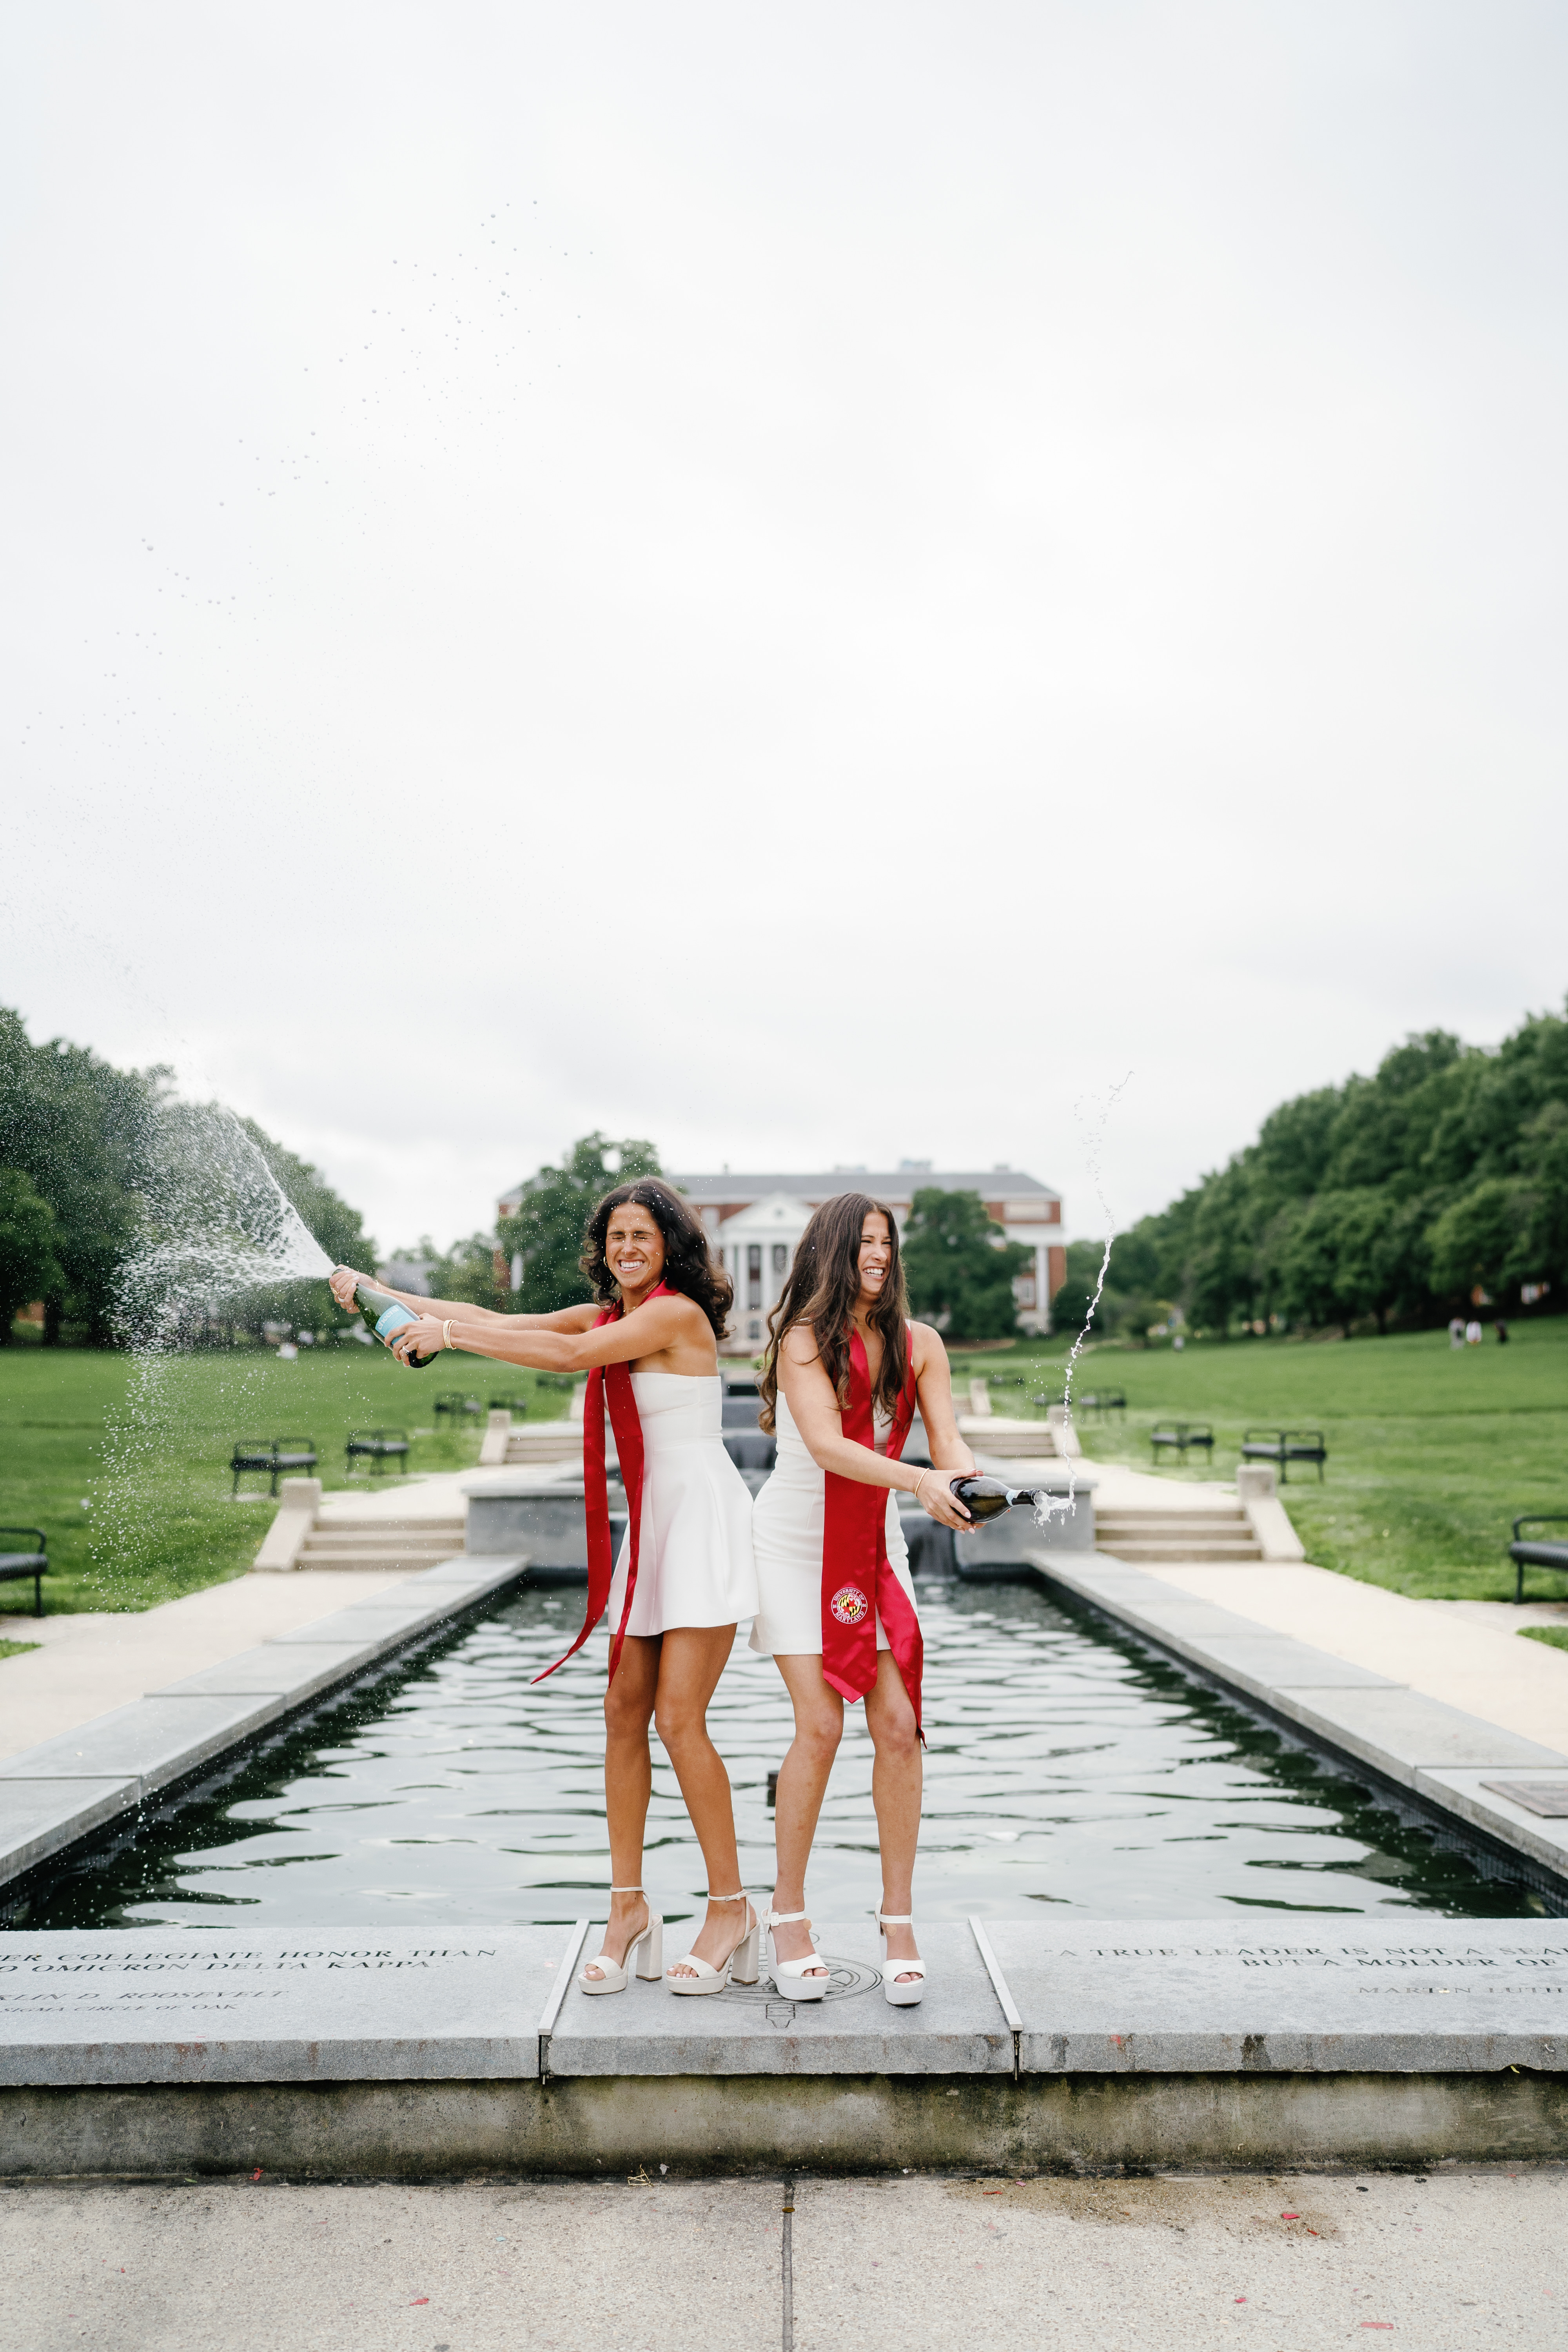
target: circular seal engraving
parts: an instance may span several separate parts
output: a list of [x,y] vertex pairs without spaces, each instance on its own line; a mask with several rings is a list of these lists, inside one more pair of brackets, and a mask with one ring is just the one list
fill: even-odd
[[832,1615],[840,1623],[850,1626],[858,1625],[865,1621],[869,1612],[869,1604],[866,1595],[855,1585],[846,1585],[838,1590],[832,1597],[829,1604]]
[[[766,2011],[768,2024],[786,2028],[795,2017],[797,2005],[788,1994],[779,1993],[764,1959],[759,1982],[749,1987],[731,1983],[714,1999],[727,2004],[756,2006]],[[829,1981],[824,2000],[828,2002],[876,1990],[882,1982],[881,1971],[877,1968],[838,1958],[819,1951],[817,1957],[829,1969]],[[798,2005],[809,2012],[818,2007],[815,2001]]]

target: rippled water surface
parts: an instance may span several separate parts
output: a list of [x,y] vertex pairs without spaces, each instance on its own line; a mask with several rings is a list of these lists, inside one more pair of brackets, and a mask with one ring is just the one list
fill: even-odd
[[[1370,1913],[1407,1906],[1456,1916],[1525,1916],[1545,1908],[1539,1895],[1479,1868],[1175,1669],[1055,1608],[1027,1587],[924,1585],[929,1756],[916,1908],[924,1916],[1029,1916],[1031,1905],[1066,1906],[1094,1916],[1192,1916],[1249,1910]],[[602,1810],[603,1633],[545,1685],[529,1686],[578,1622],[579,1595],[525,1592],[337,1706],[271,1739],[218,1788],[146,1817],[133,1840],[87,1853],[9,1919],[34,1927],[268,1925],[557,1921],[603,1910],[609,1873]],[[738,1644],[709,1718],[733,1780],[745,1883],[770,1889],[773,1853],[765,1781],[788,1746],[790,1713],[775,1667]],[[879,1894],[868,1740],[853,1708],[820,1828],[808,1895],[818,1918],[866,1914]],[[645,1883],[671,1920],[691,1915],[706,1879],[672,1773],[658,1742]]]

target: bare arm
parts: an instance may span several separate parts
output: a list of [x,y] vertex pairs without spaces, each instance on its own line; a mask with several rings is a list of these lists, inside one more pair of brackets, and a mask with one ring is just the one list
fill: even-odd
[[[780,1352],[779,1381],[793,1416],[812,1457],[822,1469],[859,1483],[911,1493],[919,1487],[921,1503],[929,1515],[958,1529],[970,1524],[970,1515],[951,1493],[947,1475],[938,1466],[925,1472],[844,1437],[838,1402],[809,1329],[797,1325],[787,1334]],[[952,1420],[951,1396],[946,1412],[959,1454],[964,1453]]]
[[449,1318],[429,1314],[395,1335],[394,1353],[429,1355],[441,1349],[448,1319],[452,1347],[520,1367],[572,1374],[611,1363],[658,1360],[655,1367],[691,1377],[712,1376],[718,1358],[710,1327],[701,1310],[683,1296],[667,1293],[649,1300],[621,1319],[593,1328],[598,1310],[591,1307],[573,1307],[553,1318],[503,1317],[484,1318],[458,1305]]
[[590,1328],[599,1310],[590,1304],[582,1304],[548,1315],[507,1314],[469,1303],[435,1299],[427,1296],[402,1293],[371,1276],[340,1266],[331,1278],[334,1297],[346,1312],[353,1307],[353,1285],[362,1282],[405,1306],[416,1315],[480,1324],[500,1324],[509,1328],[576,1332]]

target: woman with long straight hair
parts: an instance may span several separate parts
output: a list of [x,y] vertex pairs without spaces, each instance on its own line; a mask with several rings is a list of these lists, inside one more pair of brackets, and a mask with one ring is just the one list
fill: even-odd
[[[608,1608],[612,1633],[606,1699],[605,1802],[612,1866],[611,1908],[602,1949],[577,1978],[585,1994],[624,1990],[635,1952],[638,1976],[663,1979],[672,1992],[699,1995],[757,1979],[758,1919],[741,1885],[730,1780],[707,1730],[706,1711],[741,1622],[757,1609],[747,1486],[722,1447],[717,1350],[733,1294],[695,1214],[668,1184],[647,1177],[615,1188],[591,1212],[581,1262],[595,1299],[550,1315],[505,1315],[470,1305],[393,1294],[416,1316],[390,1343],[404,1361],[450,1348],[541,1370],[589,1374],[583,1433],[590,1570],[585,1622],[565,1656],[574,1654]],[[650,1720],[669,1755],[704,1857],[710,1887],[706,1919],[688,1955],[662,1969],[662,1919],[652,1912],[641,1883],[644,1834],[651,1789]],[[606,1402],[628,1504],[628,1530],[612,1571],[604,1420]],[[352,1306],[355,1276],[341,1268],[331,1279],[340,1305]]]
[[[975,1466],[956,1429],[946,1350],[933,1328],[910,1321],[896,1225],[887,1205],[853,1192],[822,1204],[808,1223],[770,1328],[762,1379],[763,1423],[776,1433],[777,1467],[756,1498],[752,1527],[760,1601],[751,1646],[773,1655],[794,1705],[795,1737],[779,1772],[775,1808],[778,1877],[765,1925],[773,1934],[773,1973],[779,1991],[797,2000],[823,1997],[828,1973],[815,1955],[805,1903],[805,1867],[843,1724],[844,1701],[863,1698],[875,1752],[873,1790],[883,1881],[876,1918],[883,1939],[885,1995],[893,2005],[917,2004],[925,1986],[912,1924],[912,1880],[921,1801],[921,1639],[895,1494],[911,1491],[930,1517],[957,1530],[972,1523],[949,1482]],[[932,1467],[917,1469],[900,1459],[918,1404]]]

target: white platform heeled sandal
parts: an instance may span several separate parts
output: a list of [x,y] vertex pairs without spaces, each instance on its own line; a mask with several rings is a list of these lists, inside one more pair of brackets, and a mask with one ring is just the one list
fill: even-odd
[[[759,1977],[760,1921],[743,1889],[732,1895],[707,1897],[711,1902],[740,1902],[746,1906],[747,1927],[717,1969],[693,1952],[683,1956],[664,1972],[664,1983],[671,1992],[683,1995],[704,1995],[721,1991],[732,1980],[740,1984],[755,1984]],[[690,1975],[675,1975],[677,1968],[691,1970]]]
[[[830,1979],[826,1966],[816,1952],[813,1937],[814,1951],[798,1960],[781,1960],[774,1950],[770,1958],[770,1969],[778,1993],[794,2000],[816,2000],[824,1998]],[[770,1906],[761,1924],[770,1931],[781,1925],[805,1921],[809,1915],[804,1911],[780,1915]],[[807,1975],[807,1970],[821,1970],[820,1974]]]
[[[921,1959],[889,1959],[887,1948],[887,1927],[890,1925],[913,1925],[913,1915],[888,1915],[878,1909],[876,1916],[882,1941],[884,1993],[888,2003],[898,2006],[919,2005],[925,1990],[926,1967]],[[901,1975],[911,1977],[912,1981],[902,1983],[896,1980]]]
[[[577,1989],[588,1996],[623,1991],[626,1988],[633,1955],[637,1953],[636,1974],[639,1979],[656,1980],[662,1976],[662,1917],[652,1913],[650,1905],[647,1927],[630,1940],[619,1962],[605,1948],[577,1974]],[[647,1893],[642,1887],[611,1887],[611,1894]],[[597,1968],[602,1973],[595,1978],[586,1974],[589,1965]]]

